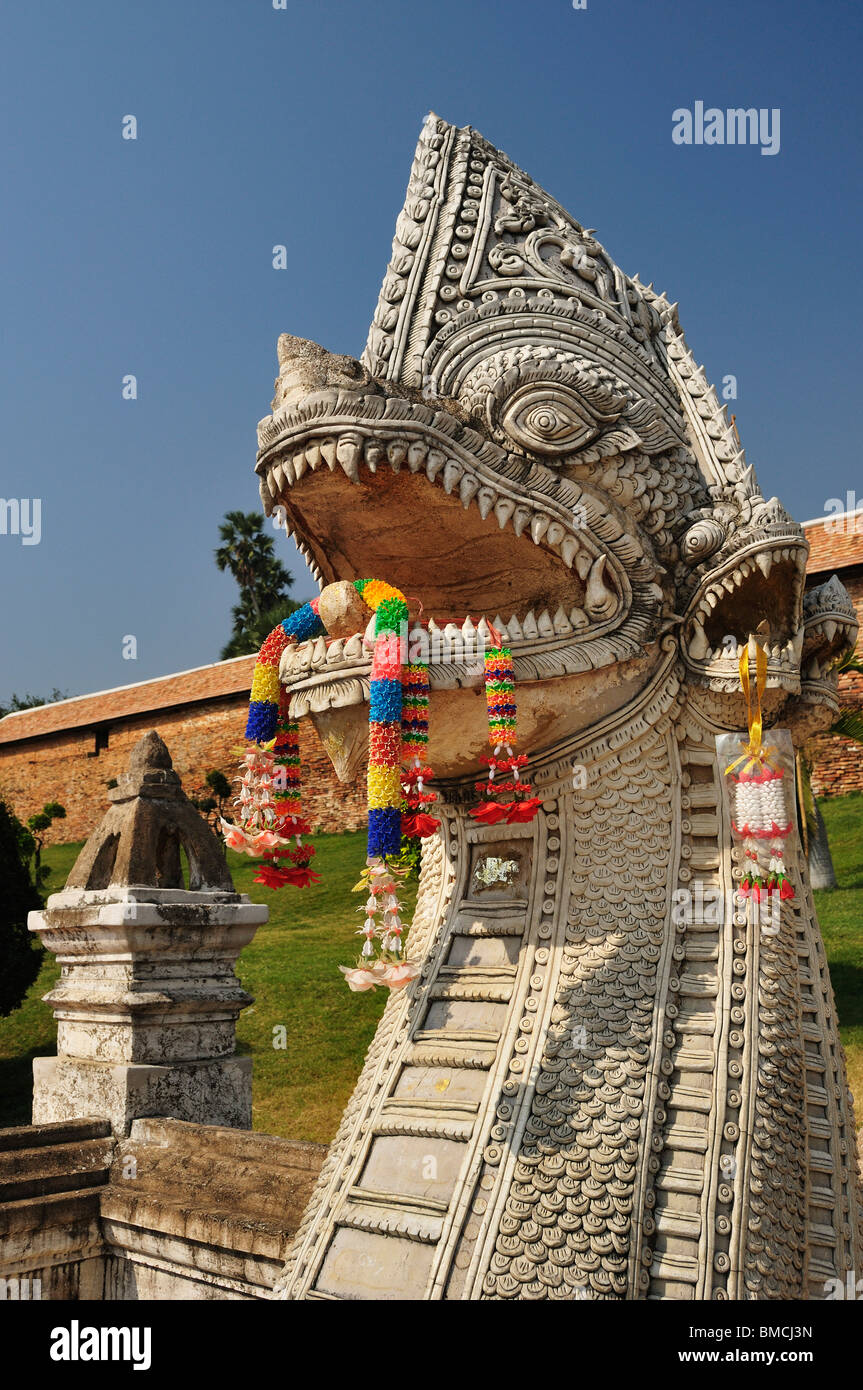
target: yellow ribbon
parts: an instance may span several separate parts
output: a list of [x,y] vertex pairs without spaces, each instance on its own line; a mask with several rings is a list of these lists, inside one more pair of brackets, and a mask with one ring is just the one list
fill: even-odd
[[770,766],[768,755],[772,750],[762,748],[763,720],[761,702],[766,684],[767,666],[766,652],[760,644],[756,644],[755,683],[753,691],[750,666],[748,642],[740,654],[739,667],[741,687],[746,700],[749,741],[743,754],[725,769],[726,776],[744,764],[743,773],[765,766]]

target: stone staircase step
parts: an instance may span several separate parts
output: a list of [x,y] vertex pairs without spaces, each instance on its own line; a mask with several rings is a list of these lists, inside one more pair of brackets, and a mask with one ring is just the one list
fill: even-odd
[[29,1125],[0,1129],[0,1153],[21,1149],[32,1149],[93,1139],[106,1138],[111,1135],[111,1126],[108,1120],[96,1117],[90,1118],[86,1117],[35,1125]]
[[708,1138],[706,1129],[702,1129],[692,1125],[687,1125],[676,1122],[668,1126],[666,1133],[666,1142],[669,1148],[684,1151],[705,1153],[708,1146]]
[[711,1050],[698,1050],[681,1048],[674,1058],[675,1068],[682,1074],[686,1072],[711,1073],[715,1070],[715,1058]]
[[429,990],[429,1000],[457,1000],[506,1003],[511,998],[514,985],[515,969],[481,970],[470,967],[441,967],[434,983]]
[[487,1070],[493,1065],[497,1054],[497,1045],[492,1043],[449,1039],[434,1033],[429,1033],[413,1042],[407,1049],[405,1059],[409,1065],[476,1069]]
[[698,1282],[700,1270],[698,1258],[681,1255],[671,1255],[666,1253],[655,1257],[651,1266],[651,1277],[693,1284]]
[[655,1186],[661,1190],[686,1194],[700,1195],[703,1189],[704,1181],[703,1175],[699,1170],[680,1168],[672,1165],[657,1175]]
[[680,986],[679,994],[684,997],[701,998],[715,998],[720,990],[716,976],[698,975],[684,971],[679,978]]
[[821,1150],[809,1151],[809,1163],[810,1173],[816,1172],[830,1174],[834,1173],[834,1163],[832,1155],[829,1152]]
[[702,1113],[710,1113],[713,1103],[711,1093],[682,1085],[676,1085],[671,1088],[671,1094],[667,1102],[667,1108],[696,1111]]
[[443,1230],[444,1214],[431,1214],[394,1206],[384,1207],[353,1200],[342,1208],[336,1220],[336,1225],[373,1232],[384,1235],[401,1237],[427,1244],[434,1244],[439,1240]]
[[30,1197],[42,1197],[52,1193],[62,1193],[106,1183],[114,1152],[114,1140],[110,1136],[89,1138],[80,1141],[26,1148],[11,1149],[0,1153],[0,1202],[14,1202]]
[[716,1029],[716,1019],[713,1012],[701,1013],[681,1008],[677,1018],[673,1022],[674,1030],[680,1033],[705,1036],[714,1034]]
[[466,1142],[471,1138],[476,1119],[451,1114],[434,1116],[427,1114],[406,1112],[392,1108],[384,1110],[374,1124],[372,1132],[377,1135],[385,1136],[404,1135],[434,1139],[447,1139]]
[[656,1225],[657,1231],[664,1235],[670,1235],[684,1237],[697,1241],[700,1237],[701,1231],[701,1219],[700,1214],[676,1212],[672,1210],[664,1210],[656,1214]]

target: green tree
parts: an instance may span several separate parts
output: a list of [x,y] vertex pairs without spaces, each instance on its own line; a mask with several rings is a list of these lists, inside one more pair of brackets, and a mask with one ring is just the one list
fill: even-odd
[[45,697],[36,696],[28,693],[20,697],[13,692],[7,704],[0,704],[0,719],[10,713],[43,706],[67,698],[66,693],[55,688],[49,696]]
[[295,580],[275,554],[273,538],[264,533],[262,515],[235,510],[226,513],[219,529],[222,544],[214,551],[217,567],[232,574],[240,589],[240,602],[232,608],[233,629],[229,640],[220,653],[223,659],[250,653],[256,650],[276,624],[299,605],[287,596]]
[[30,911],[39,909],[44,903],[29,874],[27,849],[33,838],[4,803],[0,800],[0,1017],[4,1017],[18,1007],[39,972],[42,955],[41,947],[37,946],[27,929],[27,916]]
[[55,819],[63,819],[67,816],[65,808],[57,802],[47,802],[39,812],[29,817],[27,821],[27,828],[30,832],[33,843],[32,855],[34,859],[33,877],[37,888],[41,890],[50,874],[50,869],[41,865],[41,853],[44,846],[46,833]]
[[225,803],[232,799],[232,788],[229,780],[220,770],[212,769],[205,775],[205,781],[212,794],[201,798],[190,798],[193,804],[205,817],[208,824],[221,843],[221,831],[219,822],[224,813]]

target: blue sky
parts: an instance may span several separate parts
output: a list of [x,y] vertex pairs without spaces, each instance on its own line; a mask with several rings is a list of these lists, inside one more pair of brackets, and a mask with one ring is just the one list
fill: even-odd
[[[0,534],[0,702],[13,691],[84,693],[214,661],[228,635],[235,587],[212,563],[219,521],[228,508],[256,509],[255,424],[270,409],[277,334],[286,330],[358,356],[371,319],[420,124],[428,110],[483,131],[597,234],[620,265],[677,298],[689,343],[714,381],[736,375],[738,427],[765,494],[776,492],[800,520],[820,514],[828,498],[863,489],[859,442],[861,6],[848,0],[729,0],[711,5],[652,0],[589,0],[585,11],[566,0],[464,0],[298,3],[277,11],[270,0],[108,0],[12,2],[0,18],[2,320],[0,496],[42,499],[41,542]],[[781,109],[781,151],[773,158],[753,147],[679,146],[672,142],[672,112],[701,100],[708,106]],[[278,550],[296,576],[295,596],[308,598],[316,588],[295,550],[279,535]],[[288,246],[288,270],[272,269],[272,246]],[[120,383],[133,372],[139,399],[123,401]],[[138,140],[120,138],[126,114],[138,118]],[[138,660],[123,660],[123,637],[137,637]]]

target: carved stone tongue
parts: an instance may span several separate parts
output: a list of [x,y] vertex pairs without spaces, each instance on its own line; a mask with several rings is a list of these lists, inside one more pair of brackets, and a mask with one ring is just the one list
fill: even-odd
[[359,704],[341,708],[337,707],[317,712],[310,710],[310,719],[318,735],[340,781],[344,783],[352,782],[359,773],[368,754],[368,724],[367,707]]

